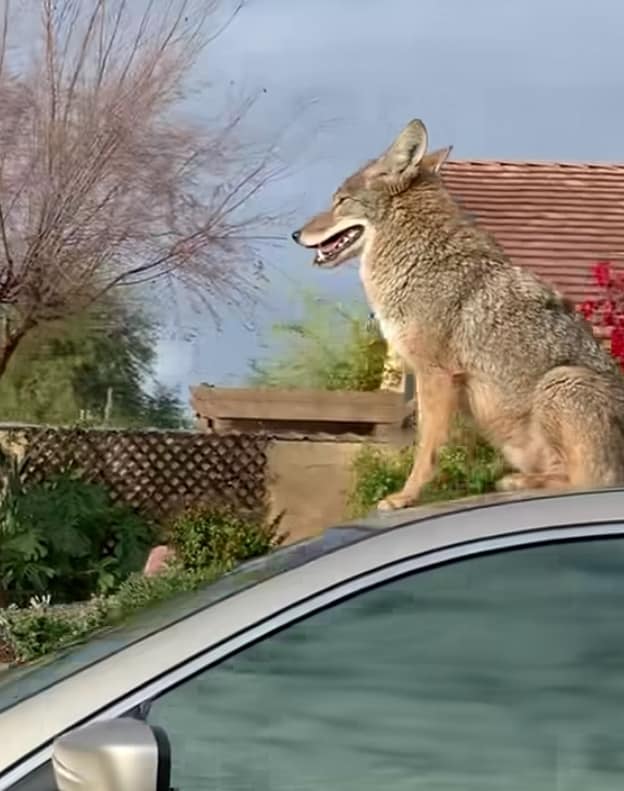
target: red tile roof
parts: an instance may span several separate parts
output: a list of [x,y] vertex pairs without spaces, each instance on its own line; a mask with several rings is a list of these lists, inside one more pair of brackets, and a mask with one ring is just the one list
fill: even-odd
[[444,167],[442,176],[451,192],[481,225],[493,233],[515,263],[525,266],[552,283],[577,303],[597,295],[596,288],[591,279],[590,268],[597,260],[611,260],[618,267],[624,259],[624,165],[449,160]]

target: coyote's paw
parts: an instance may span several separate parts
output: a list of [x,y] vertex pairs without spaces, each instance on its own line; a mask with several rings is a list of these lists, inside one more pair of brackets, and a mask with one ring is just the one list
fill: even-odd
[[496,489],[500,492],[511,492],[523,490],[528,487],[526,476],[520,473],[513,473],[502,477],[495,483]]
[[558,471],[553,472],[528,474],[516,473],[509,474],[503,477],[497,482],[496,487],[499,491],[506,492],[511,492],[525,490],[552,489],[558,489],[563,490],[569,488],[570,484],[568,476]]
[[418,499],[418,494],[415,495],[409,492],[397,492],[385,498],[378,503],[376,508],[380,511],[388,511],[397,510],[415,505]]

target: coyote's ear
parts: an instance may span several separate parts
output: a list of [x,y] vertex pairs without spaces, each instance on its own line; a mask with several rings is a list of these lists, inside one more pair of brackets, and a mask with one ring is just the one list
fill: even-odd
[[370,175],[381,180],[392,188],[401,189],[417,174],[419,166],[426,152],[428,143],[428,135],[424,123],[418,119],[414,119],[405,127],[392,144],[373,165]]
[[419,165],[427,149],[428,141],[428,134],[424,123],[418,119],[414,119],[404,128],[392,144],[382,156],[378,162],[389,174],[400,176],[407,170]]
[[438,174],[452,152],[453,146],[450,146],[436,150],[424,156],[421,161],[421,168],[435,174]]

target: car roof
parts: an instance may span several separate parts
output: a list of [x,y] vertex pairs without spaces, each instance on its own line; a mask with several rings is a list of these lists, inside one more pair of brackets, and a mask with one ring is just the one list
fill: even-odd
[[119,650],[227,597],[286,571],[291,570],[333,551],[387,530],[423,521],[437,515],[459,513],[470,509],[499,503],[534,499],[544,494],[524,491],[517,493],[493,493],[439,502],[393,511],[372,511],[367,515],[327,528],[319,535],[281,547],[268,554],[246,562],[222,577],[196,591],[178,595],[130,616],[120,625],[97,632],[85,645],[64,649],[24,666],[11,668],[0,673],[0,712],[11,704],[12,695],[6,694],[8,688],[14,686],[18,678],[24,681],[22,688],[39,687],[42,679],[47,678],[49,683]]
[[526,490],[512,493],[490,493],[392,511],[373,511],[366,515],[328,528],[319,535],[277,549],[266,555],[247,562],[215,581],[196,591],[180,594],[128,617],[123,623],[98,631],[83,644],[52,653],[40,660],[0,672],[0,713],[26,697],[36,693],[64,678],[124,649],[133,644],[250,587],[297,568],[325,555],[381,533],[444,515],[460,514],[473,509],[508,503],[558,498],[558,493],[550,494]]
[[[447,548],[465,546],[492,539],[517,535],[519,544],[539,539],[522,538],[522,534],[535,534],[557,525],[560,530],[583,525],[624,522],[624,488],[586,492],[539,494],[526,492],[507,495],[490,495],[370,516],[331,528],[317,538],[296,544],[249,563],[202,591],[141,614],[119,630],[114,630],[51,662],[15,675],[9,672],[0,686],[0,742],[4,743],[0,761],[0,789],[4,771],[29,744],[45,744],[46,739],[128,694],[212,647],[226,642],[236,633],[243,634],[255,624],[333,588],[348,579],[360,578],[374,569],[390,566],[410,557],[423,557]],[[122,669],[115,654],[124,651]]]

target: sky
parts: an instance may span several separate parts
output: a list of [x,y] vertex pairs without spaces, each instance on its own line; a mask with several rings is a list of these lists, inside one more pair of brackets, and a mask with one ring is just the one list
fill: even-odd
[[[621,44],[624,16],[623,0],[322,0],[247,0],[246,6],[221,36],[211,43],[197,64],[195,76],[210,86],[193,98],[198,115],[234,92],[260,95],[245,132],[252,140],[279,141],[279,153],[288,166],[286,174],[258,197],[259,209],[284,213],[275,231],[284,241],[265,252],[268,279],[251,323],[227,316],[218,332],[208,315],[195,314],[183,306],[166,328],[159,347],[158,377],[186,397],[189,386],[203,381],[220,386],[244,385],[250,360],[270,354],[271,324],[299,317],[298,288],[311,288],[329,299],[349,303],[364,298],[355,266],[320,272],[310,266],[310,254],[290,241],[290,232],[324,205],[343,178],[365,161],[381,153],[410,118],[419,117],[426,122],[432,148],[453,144],[453,158],[624,162],[624,49]],[[193,340],[184,339],[191,328]]]

